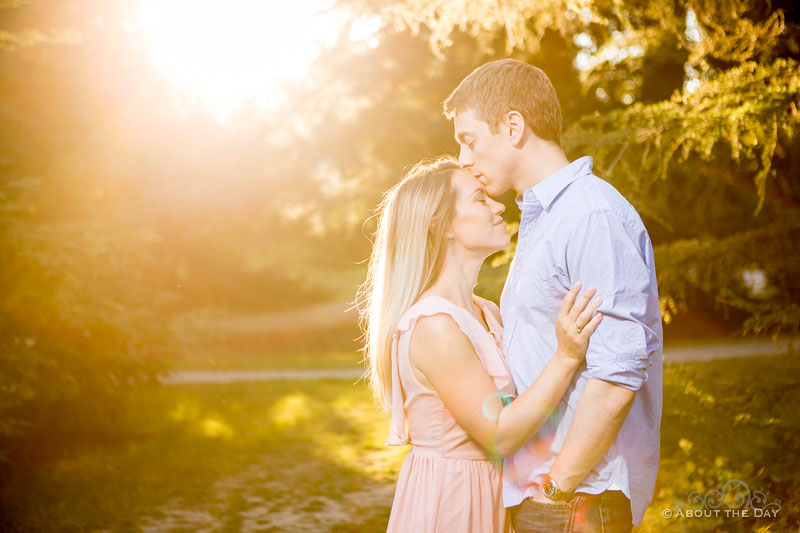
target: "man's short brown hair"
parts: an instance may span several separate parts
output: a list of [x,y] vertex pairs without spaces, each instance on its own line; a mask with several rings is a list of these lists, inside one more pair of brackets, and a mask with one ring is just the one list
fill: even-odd
[[488,123],[493,132],[497,133],[508,112],[517,111],[522,115],[526,123],[538,137],[560,144],[562,121],[561,108],[555,89],[547,75],[541,69],[515,59],[504,59],[490,62],[478,67],[465,78],[444,102],[444,115],[451,120],[458,111],[473,110],[479,119]]

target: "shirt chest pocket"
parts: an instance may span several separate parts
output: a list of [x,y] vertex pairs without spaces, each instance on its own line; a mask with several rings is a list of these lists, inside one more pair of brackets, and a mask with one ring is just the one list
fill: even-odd
[[534,262],[526,274],[527,286],[523,291],[527,296],[529,306],[534,312],[538,312],[542,315],[534,318],[549,321],[555,321],[564,296],[569,288],[565,286],[564,276],[555,265],[538,262]]

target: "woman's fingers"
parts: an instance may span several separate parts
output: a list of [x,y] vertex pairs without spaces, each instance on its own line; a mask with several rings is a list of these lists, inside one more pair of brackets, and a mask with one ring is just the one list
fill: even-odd
[[591,287],[584,292],[579,298],[577,298],[568,315],[571,321],[576,322],[578,321],[578,316],[583,312],[591,298],[593,297],[596,291]]
[[601,312],[597,312],[592,319],[582,328],[581,335],[590,336],[594,331],[602,320],[603,316]]
[[565,316],[569,314],[582,285],[581,282],[576,282],[570,289],[565,296],[562,302],[562,305],[558,315]]
[[589,323],[594,313],[602,303],[602,298],[597,298],[591,302],[591,304],[586,307],[575,320],[576,324],[582,328]]

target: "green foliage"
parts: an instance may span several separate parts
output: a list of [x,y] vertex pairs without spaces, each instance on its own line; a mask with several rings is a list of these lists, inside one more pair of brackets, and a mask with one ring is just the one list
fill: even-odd
[[[667,364],[664,375],[664,409],[662,421],[661,459],[655,495],[641,528],[642,532],[679,531],[796,531],[800,523],[799,484],[792,474],[797,470],[800,421],[796,413],[800,402],[798,375],[800,364],[795,353],[783,356],[746,358],[703,363]],[[697,490],[704,497],[711,490],[720,490],[731,479],[744,480],[754,498],[756,490],[766,494],[766,500],[752,502],[757,507],[776,500],[782,502],[778,518],[754,518],[752,509],[748,519],[717,517],[697,519],[685,518],[663,519],[663,509],[673,509],[677,503],[690,503],[689,508],[698,508],[697,500],[690,501],[690,495]]]
[[[800,140],[796,134],[800,125],[800,16],[792,3],[755,0],[619,2],[615,0],[576,2],[516,2],[386,0],[380,3],[343,1],[358,12],[375,13],[425,39],[440,62],[440,76],[448,77],[451,68],[461,70],[468,46],[479,46],[485,55],[472,58],[471,68],[505,53],[543,67],[553,79],[564,107],[566,130],[561,140],[570,156],[592,155],[596,174],[614,184],[641,213],[655,243],[663,316],[668,323],[675,313],[698,306],[698,298],[713,301],[721,315],[732,309],[749,317],[740,326],[744,334],[799,330],[796,302],[800,299],[800,263],[794,260],[800,216]],[[514,255],[512,249],[491,259],[493,267],[501,265]],[[568,68],[579,69],[572,80],[563,71]],[[574,84],[582,88],[579,96],[569,92]],[[551,62],[558,53],[562,64]]]
[[[668,321],[671,314],[681,310],[690,301],[689,290],[694,289],[716,293],[718,300],[733,307],[749,312],[750,317],[744,325],[744,333],[779,333],[783,331],[795,331],[800,328],[800,308],[794,298],[794,273],[800,271],[800,260],[796,251],[800,246],[800,224],[794,220],[790,222],[780,221],[760,229],[738,233],[722,239],[704,238],[677,241],[656,247],[656,259],[659,270],[659,286],[662,296],[662,312]],[[759,288],[747,283],[748,277],[762,275],[771,282]],[[698,265],[713,265],[713,268],[699,268]]]
[[563,0],[549,0],[534,2],[501,2],[458,0],[404,0],[399,1],[363,2],[343,2],[354,4],[360,9],[375,10],[384,18],[395,22],[398,28],[409,28],[413,35],[424,34],[438,56],[442,57],[441,50],[453,45],[453,35],[457,29],[477,39],[485,51],[491,51],[496,32],[502,32],[505,38],[507,54],[515,48],[523,48],[532,54],[538,52],[545,31],[555,28],[565,32],[575,27],[582,4]]
[[137,384],[154,380],[169,358],[169,332],[157,312],[161,296],[148,291],[143,280],[153,262],[147,251],[154,238],[146,234],[115,231],[91,223],[53,224],[40,221],[32,213],[33,199],[42,187],[39,181],[5,176],[0,184],[0,254],[3,258],[0,275],[4,282],[0,305],[0,421],[0,459],[10,452],[17,458],[52,452],[60,438],[62,447],[74,442],[76,433],[101,435],[115,432],[123,418],[125,398]]
[[[147,229],[72,209],[87,182],[65,162],[82,164],[74,159],[75,135],[62,123],[63,129],[50,129],[39,113],[53,110],[51,98],[42,97],[29,106],[28,95],[36,94],[38,78],[30,71],[49,63],[49,52],[64,52],[79,40],[59,36],[75,34],[70,30],[49,32],[45,39],[36,30],[5,30],[0,38],[0,93],[0,246],[2,290],[0,294],[0,463],[4,474],[30,460],[57,453],[83,442],[117,440],[125,435],[126,404],[133,389],[154,380],[168,364],[172,338],[162,309],[172,296],[167,291],[154,291],[148,280],[159,267],[153,253],[158,239]],[[21,7],[25,2],[0,2],[0,9]]]
[[687,7],[692,8],[700,24],[702,33],[700,41],[693,46],[688,45],[691,51],[688,61],[701,68],[708,68],[706,62],[716,60],[728,63],[743,63],[760,59],[774,58],[774,51],[782,41],[789,39],[797,43],[797,35],[787,31],[784,11],[779,4],[772,7],[769,3],[747,0],[727,0],[723,1],[701,0],[686,3]]
[[[718,143],[726,143],[734,162],[751,161],[759,166],[753,179],[758,197],[756,214],[762,209],[766,194],[767,178],[771,175],[773,158],[780,138],[784,146],[791,146],[800,120],[800,66],[792,59],[780,59],[767,66],[749,62],[727,71],[714,80],[702,84],[693,92],[676,93],[669,101],[646,105],[640,103],[599,116],[589,116],[576,123],[564,136],[564,143],[569,150],[590,153],[598,160],[601,171],[617,179],[633,181],[640,188],[655,178],[666,179],[670,163],[677,152],[677,163],[683,163],[693,154],[706,161],[714,160],[720,153],[713,150]],[[629,164],[618,168],[620,162]]]
[[12,32],[0,30],[0,51],[6,51],[33,46],[39,44],[45,43],[52,44],[69,44],[74,43],[80,40],[80,36],[70,31],[62,31],[46,33],[35,31]]

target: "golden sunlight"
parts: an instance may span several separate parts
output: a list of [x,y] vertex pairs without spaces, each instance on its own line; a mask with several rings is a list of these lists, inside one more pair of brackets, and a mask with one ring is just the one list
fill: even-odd
[[329,2],[321,0],[282,2],[258,0],[139,0],[138,16],[133,24],[143,35],[151,54],[168,76],[204,107],[223,116],[250,102],[262,110],[273,107],[280,82],[302,78],[324,45],[334,42],[341,25],[336,13],[331,12]]

